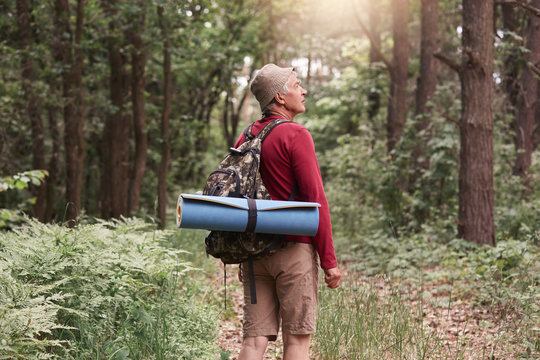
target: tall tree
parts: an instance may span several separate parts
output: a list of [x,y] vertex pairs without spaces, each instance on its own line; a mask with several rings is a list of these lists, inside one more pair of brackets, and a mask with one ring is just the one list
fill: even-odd
[[[383,61],[381,50],[381,31],[379,2],[375,1],[372,1],[367,4],[368,8],[370,41],[369,60],[370,66]],[[374,119],[379,111],[381,100],[379,91],[371,91],[368,95],[368,117],[372,124],[376,121]]]
[[493,89],[493,0],[463,0],[462,15],[463,19],[462,34],[462,62],[460,68],[462,111],[460,122],[460,140],[459,197],[458,236],[477,243],[493,245],[495,241],[494,224],[493,144],[493,122],[492,111]]
[[[437,83],[437,64],[435,60],[434,55],[437,49],[438,31],[438,6],[439,0],[421,0],[421,42],[420,65],[420,72],[417,81],[416,98],[415,115],[417,119],[415,126],[416,132],[423,134],[421,142],[413,149],[411,161],[413,165],[413,175],[409,182],[414,183],[416,179],[420,176],[418,168],[429,169],[429,157],[426,156],[425,150],[425,146],[431,138],[429,109],[427,105],[431,99],[435,92]],[[424,160],[420,160],[423,156]]]
[[[355,15],[362,29],[368,37],[370,41],[370,52],[378,60],[384,63],[390,74],[390,92],[388,106],[386,127],[387,133],[387,151],[391,152],[402,136],[405,127],[405,123],[407,108],[407,86],[409,54],[408,15],[408,0],[392,0],[391,6],[392,10],[393,55],[393,60],[389,61],[384,55],[380,47],[380,40],[378,33],[374,33],[364,24],[355,7]],[[374,109],[370,109],[370,114],[375,115]]]
[[[537,102],[535,120],[535,130],[533,136],[533,149],[536,150],[540,145],[540,102]],[[540,86],[539,84],[538,89],[537,99],[540,99]]]
[[132,49],[131,54],[131,94],[133,117],[133,124],[135,143],[134,161],[133,161],[130,173],[128,208],[128,214],[138,210],[142,183],[146,167],[148,145],[147,132],[147,126],[144,109],[145,68],[147,59],[146,51],[141,34],[145,27],[145,1],[138,1],[137,6],[136,19],[132,22],[128,32],[128,38],[131,44]]
[[[516,51],[511,51],[509,55],[504,60],[504,65],[503,82],[505,91],[511,108],[511,112],[514,113],[517,108],[517,102],[519,91],[518,77],[519,73],[519,60],[520,54]],[[518,29],[518,23],[513,5],[501,3],[503,27],[504,31],[515,33]]]
[[161,158],[158,177],[158,195],[157,214],[159,221],[160,228],[165,228],[166,223],[167,193],[167,177],[169,168],[171,147],[170,140],[169,120],[171,109],[172,85],[171,56],[171,42],[169,36],[168,24],[165,21],[163,14],[164,10],[160,5],[157,10],[162,39],[163,39],[163,101],[161,119]]
[[388,106],[387,121],[387,149],[389,153],[392,150],[401,138],[404,130],[407,108],[407,88],[409,49],[408,22],[408,0],[392,0],[392,7],[393,39],[393,61],[390,69],[390,76],[391,80],[390,87],[390,97]]
[[[44,132],[43,122],[41,116],[40,102],[34,86],[35,79],[34,64],[32,57],[31,50],[33,42],[32,31],[33,27],[30,20],[31,9],[29,7],[27,0],[17,0],[16,4],[17,12],[17,18],[20,42],[20,47],[22,51],[21,61],[22,79],[22,85],[26,107],[26,112],[31,126],[32,142],[32,150],[33,158],[32,165],[34,169],[45,169]],[[33,209],[33,216],[43,222],[45,216],[46,196],[46,186],[37,186],[32,189],[36,199]]]
[[[513,171],[514,175],[518,175],[523,179],[524,193],[527,196],[530,192],[530,169],[532,162],[532,154],[534,147],[534,134],[536,109],[540,102],[538,99],[538,92],[539,82],[534,70],[540,68],[540,17],[532,15],[530,16],[526,38],[526,47],[528,50],[524,57],[525,62],[522,73],[521,85],[518,103],[518,112],[516,120],[514,123],[514,139],[516,151],[516,158],[514,164]],[[531,0],[530,5],[536,8],[540,9],[540,0]]]
[[128,79],[125,68],[126,58],[123,51],[117,16],[118,11],[116,1],[107,0],[102,3],[109,20],[109,27],[106,39],[110,72],[109,83],[109,95],[112,108],[106,118],[103,133],[103,142],[102,197],[102,216],[106,218],[117,217],[128,214],[129,162],[130,117],[126,116],[125,109],[125,89],[128,83]]
[[[49,101],[47,105],[48,126],[51,138],[52,147],[48,165],[48,171],[49,175],[46,182],[46,195],[47,199],[46,203],[46,207],[44,215],[44,221],[49,222],[53,220],[55,216],[56,189],[58,178],[58,161],[60,153],[61,141],[60,131],[57,120],[58,106],[55,100],[55,96],[52,96],[53,100]],[[58,90],[58,85],[54,76],[49,75],[49,88],[51,93],[56,94]]]
[[[226,91],[224,102],[223,123],[225,137],[229,146],[233,146],[237,136],[237,131],[240,120],[240,115],[248,98],[249,92],[249,86],[245,87],[241,96],[240,100],[236,106],[235,105],[236,101],[234,96],[237,85],[233,84],[234,80],[232,73]],[[250,83],[254,70],[252,67],[249,71],[250,74],[247,82]]]
[[84,97],[82,80],[83,62],[82,41],[85,0],[77,0],[75,18],[76,24],[73,32],[70,22],[70,5],[69,0],[55,0],[55,9],[56,35],[59,46],[59,56],[65,68],[62,74],[62,86],[64,129],[64,138],[66,169],[66,219],[69,225],[73,226],[81,210],[81,196],[84,154],[83,122],[84,108]]

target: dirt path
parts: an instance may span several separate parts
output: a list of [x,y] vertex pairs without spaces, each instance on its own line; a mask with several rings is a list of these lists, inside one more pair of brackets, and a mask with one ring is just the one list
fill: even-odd
[[[468,303],[451,299],[451,294],[444,290],[448,288],[447,284],[433,284],[422,287],[421,291],[412,287],[410,291],[403,291],[412,313],[417,313],[418,309],[422,308],[423,312],[422,316],[425,329],[435,334],[438,339],[444,344],[445,359],[484,360],[495,360],[516,359],[519,352],[524,350],[522,345],[516,341],[520,338],[519,327],[515,323],[517,319],[507,316],[502,321],[500,315],[489,309],[482,309],[474,308]],[[240,351],[242,335],[241,330],[243,295],[242,290],[237,280],[235,271],[228,271],[227,281],[229,294],[234,304],[227,304],[233,307],[234,317],[222,320],[217,344],[222,350],[230,352],[229,360],[237,360]],[[282,359],[282,342],[280,336],[277,341],[270,344],[264,358],[278,360]],[[376,287],[372,287],[382,296],[389,295],[389,283],[381,278]],[[351,276],[357,278],[359,274],[353,274],[343,271],[345,281]],[[420,307],[419,299],[422,292],[424,298]],[[373,278],[365,278],[366,283],[373,282]]]
[[[436,335],[444,344],[449,359],[462,358],[466,360],[502,360],[519,358],[518,354],[526,350],[523,344],[519,342],[522,336],[518,318],[511,314],[502,315],[502,309],[490,308],[486,307],[482,308],[473,307],[469,302],[458,299],[451,299],[452,294],[447,291],[447,284],[431,284],[423,287],[422,292],[429,295],[422,302],[424,327]],[[411,291],[410,309],[419,309],[419,291]],[[540,359],[534,356],[529,359]]]

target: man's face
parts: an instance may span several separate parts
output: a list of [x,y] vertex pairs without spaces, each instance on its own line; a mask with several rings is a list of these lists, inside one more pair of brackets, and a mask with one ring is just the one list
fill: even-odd
[[290,76],[287,86],[288,88],[288,92],[286,95],[282,95],[284,101],[284,107],[294,116],[301,113],[305,112],[305,99],[304,97],[308,92],[300,86],[300,82],[294,74]]

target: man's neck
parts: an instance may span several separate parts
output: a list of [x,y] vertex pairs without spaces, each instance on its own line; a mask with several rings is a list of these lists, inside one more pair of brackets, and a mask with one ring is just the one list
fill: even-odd
[[278,106],[277,106],[265,114],[267,116],[277,116],[286,120],[290,120],[291,122],[294,118],[294,115],[293,115],[288,111],[285,109]]

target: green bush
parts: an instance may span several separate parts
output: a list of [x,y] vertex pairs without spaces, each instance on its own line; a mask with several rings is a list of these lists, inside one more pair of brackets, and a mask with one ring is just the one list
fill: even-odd
[[135,219],[110,222],[100,221],[96,224],[84,225],[71,229],[56,225],[46,225],[33,221],[12,231],[0,234],[0,330],[0,358],[125,359],[212,359],[217,349],[213,343],[216,335],[216,312],[197,297],[200,293],[182,289],[196,287],[187,276],[195,270],[182,258],[185,252],[168,247],[171,232],[156,231],[152,226]]
[[4,176],[0,177],[0,203],[4,204],[9,203],[17,203],[16,207],[12,209],[4,208],[0,208],[0,229],[7,229],[21,224],[24,220],[24,211],[27,211],[35,202],[35,197],[29,197],[23,190],[28,189],[30,185],[37,186],[41,186],[48,173],[46,170],[31,170],[16,174],[12,176]]

